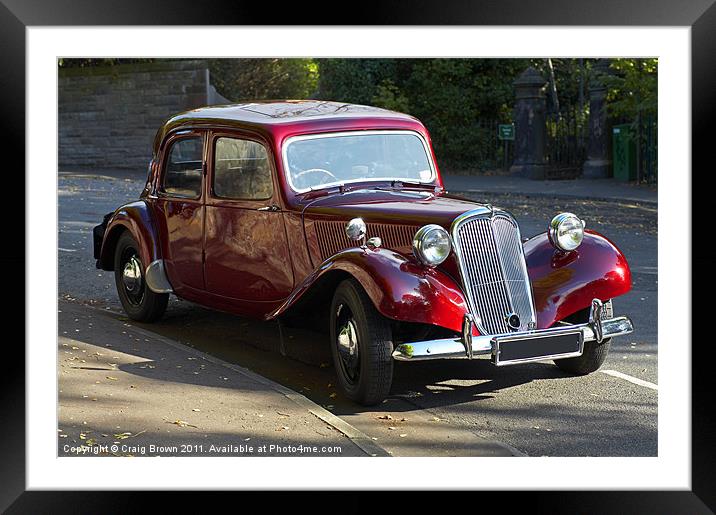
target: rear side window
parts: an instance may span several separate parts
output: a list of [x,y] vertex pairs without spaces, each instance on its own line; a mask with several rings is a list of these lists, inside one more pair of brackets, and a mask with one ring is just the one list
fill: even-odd
[[221,137],[216,139],[215,148],[213,192],[215,196],[229,199],[252,200],[262,200],[271,198],[273,194],[273,186],[267,151],[263,145],[254,141],[235,138]]
[[203,162],[203,144],[201,137],[189,137],[176,140],[170,148],[165,169],[162,191],[175,196],[191,198],[197,198],[201,195]]

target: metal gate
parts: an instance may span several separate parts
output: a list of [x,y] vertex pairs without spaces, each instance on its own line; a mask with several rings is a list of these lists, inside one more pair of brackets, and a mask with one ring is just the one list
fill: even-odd
[[564,112],[548,114],[546,118],[545,158],[546,166],[545,179],[573,179],[579,176],[586,157],[588,134],[588,120],[585,114],[581,113],[575,109]]

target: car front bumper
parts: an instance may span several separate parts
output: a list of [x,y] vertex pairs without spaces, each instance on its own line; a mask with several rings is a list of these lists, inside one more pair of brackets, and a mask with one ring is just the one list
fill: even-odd
[[[582,324],[567,324],[547,329],[498,335],[472,336],[473,320],[470,314],[465,315],[461,337],[398,344],[391,356],[398,361],[413,361],[443,359],[471,359],[476,356],[491,355],[493,363],[500,366],[554,359],[560,359],[579,356],[583,351],[584,342],[596,341],[600,342],[605,339],[632,333],[634,329],[631,319],[625,316],[601,319],[602,301],[593,299],[588,323]],[[568,339],[570,335],[574,335],[574,342],[572,348],[566,349],[557,345],[534,345],[534,350],[516,358],[501,359],[500,345],[509,342],[552,342],[564,337]]]

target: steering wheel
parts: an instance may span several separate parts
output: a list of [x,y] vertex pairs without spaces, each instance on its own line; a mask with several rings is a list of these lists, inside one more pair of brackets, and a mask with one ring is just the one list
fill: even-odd
[[[326,175],[332,179],[338,181],[337,177],[332,173],[326,169],[318,168],[313,168],[305,170],[298,173],[294,176],[294,179],[298,180],[302,177],[308,174],[317,172]],[[324,183],[325,181],[320,182]]]

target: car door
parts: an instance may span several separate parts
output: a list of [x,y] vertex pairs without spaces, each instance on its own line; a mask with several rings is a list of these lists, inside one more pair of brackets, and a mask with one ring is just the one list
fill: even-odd
[[198,130],[188,130],[175,133],[164,143],[160,167],[161,172],[155,204],[159,233],[163,235],[162,242],[162,252],[170,281],[175,290],[179,292],[188,289],[203,290],[205,286],[202,260],[204,221],[204,190],[206,131]]
[[259,302],[283,300],[292,292],[294,281],[282,210],[279,206],[278,183],[275,179],[275,166],[267,145],[258,137],[243,133],[225,132],[214,132],[210,135],[209,150],[209,176],[206,201],[205,258],[204,270],[207,290],[211,293],[238,300]]

